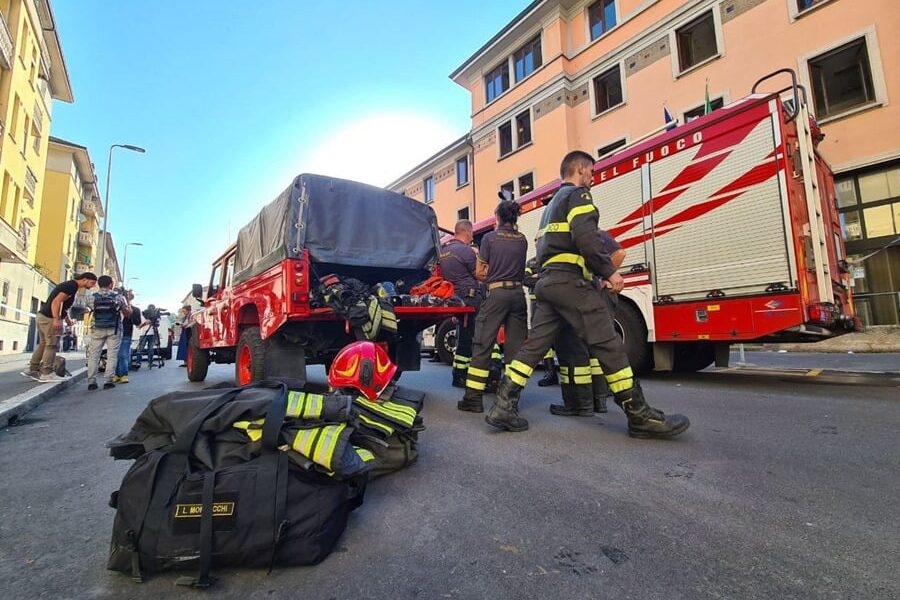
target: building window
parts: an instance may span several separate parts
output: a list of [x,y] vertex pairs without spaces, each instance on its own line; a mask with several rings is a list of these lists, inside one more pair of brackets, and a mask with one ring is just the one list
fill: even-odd
[[464,156],[456,161],[456,166],[457,188],[465,185],[469,182],[468,169],[468,156]]
[[9,299],[10,285],[10,281],[2,281],[2,293],[0,293],[0,316],[7,316],[7,306]]
[[457,220],[470,220],[469,207],[464,207],[466,208],[459,209],[457,212]]
[[797,13],[805,11],[817,5],[824,3],[829,0],[788,0],[795,4]]
[[[684,113],[682,122],[687,123],[705,114],[705,103],[697,107]],[[711,111],[718,110],[724,106],[724,99],[721,97],[710,100]]]
[[509,89],[510,85],[509,70],[508,62],[504,62],[493,70],[485,77],[486,97],[487,103],[491,102]]
[[505,198],[511,200],[515,198],[515,183],[512,181],[508,181],[510,182],[505,183],[500,186],[500,196]]
[[22,315],[21,313],[23,297],[24,290],[20,286],[17,290],[16,307],[17,311],[16,316],[17,321]]
[[513,149],[512,127],[510,122],[506,122],[498,127],[498,135],[500,147],[500,156],[502,157],[511,153]]
[[2,340],[0,340],[0,351],[3,351],[4,347],[4,341]]
[[610,109],[623,103],[623,92],[620,67],[621,66],[617,65],[593,79],[593,83],[595,100],[595,114],[598,115]]
[[534,190],[534,177],[533,173],[529,173],[519,177],[517,180],[518,188],[518,193],[519,197],[523,196],[528,193]]
[[12,349],[14,352],[18,350],[18,341],[13,341],[13,345]]
[[846,240],[851,241],[900,235],[900,165],[839,179],[835,183],[841,226]]
[[588,9],[588,17],[590,30],[591,40],[595,40],[616,25],[616,13],[615,0],[600,0],[592,4]]
[[868,52],[865,38],[861,38],[809,60],[809,69],[815,103],[817,118],[825,118],[875,101],[875,94]]
[[704,61],[716,55],[718,51],[715,23],[713,13],[710,11],[680,28],[675,31],[678,52],[679,70],[683,72]]
[[435,197],[435,186],[434,177],[430,176],[424,180],[423,184],[424,194],[424,200],[426,203],[430,203],[434,201]]
[[516,132],[517,148],[524,146],[532,141],[531,130],[531,114],[530,110],[526,110],[515,117],[516,127]]
[[626,145],[627,141],[624,137],[611,143],[598,148],[597,152],[598,158],[602,158],[612,153],[618,149]]
[[520,82],[532,73],[542,65],[541,40],[540,34],[513,54],[513,59],[515,70],[515,81]]

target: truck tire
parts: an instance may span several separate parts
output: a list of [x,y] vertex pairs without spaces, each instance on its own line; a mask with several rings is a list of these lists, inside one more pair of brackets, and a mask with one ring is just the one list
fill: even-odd
[[450,318],[443,321],[437,326],[434,339],[435,349],[441,362],[448,365],[452,364],[457,344],[457,325],[454,319]]
[[686,342],[674,344],[673,371],[684,373],[691,373],[699,371],[711,365],[715,359],[715,348],[712,343],[702,342]]
[[199,334],[197,329],[192,329],[190,342],[188,345],[188,351],[186,363],[187,367],[187,374],[189,381],[196,382],[204,381],[208,373],[209,361],[209,351],[199,348]]
[[643,317],[635,306],[623,298],[620,297],[614,315],[614,327],[623,341],[631,368],[637,374],[648,372],[652,367],[652,352],[651,347],[647,340],[647,329]]
[[235,360],[235,378],[239,387],[265,378],[265,355],[266,343],[260,337],[259,327],[253,326],[243,330],[239,339]]

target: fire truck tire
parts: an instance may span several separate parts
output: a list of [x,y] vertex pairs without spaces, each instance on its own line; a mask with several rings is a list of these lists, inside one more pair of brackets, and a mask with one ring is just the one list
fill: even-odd
[[434,339],[435,348],[441,362],[448,365],[452,364],[457,342],[456,322],[451,318],[443,321],[437,326]]
[[261,380],[265,378],[265,341],[261,339],[259,327],[253,326],[243,330],[238,342],[235,360],[235,378],[238,385],[246,385],[252,382]]
[[698,342],[675,343],[673,368],[674,372],[691,373],[699,371],[711,365],[715,359],[715,349],[712,343]]
[[648,372],[652,367],[652,349],[647,340],[647,329],[643,318],[637,308],[622,297],[618,303],[614,316],[615,328],[617,332],[623,340],[631,368],[638,374]]
[[204,381],[208,373],[209,361],[209,351],[199,348],[199,334],[197,328],[192,328],[191,339],[188,345],[188,353],[186,362],[187,366],[187,374],[189,381],[196,382]]

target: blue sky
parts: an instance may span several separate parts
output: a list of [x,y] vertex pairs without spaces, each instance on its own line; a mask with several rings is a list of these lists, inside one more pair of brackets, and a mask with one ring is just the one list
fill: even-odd
[[114,150],[109,223],[121,263],[125,242],[142,242],[144,247],[129,247],[126,275],[138,295],[136,303],[174,307],[195,282],[206,282],[210,264],[234,238],[238,229],[289,184],[292,176],[307,170],[384,185],[469,130],[469,94],[446,77],[526,5],[522,0],[432,2],[420,1],[367,2],[356,0],[341,3],[276,0],[249,2],[210,0],[139,2],[87,0],[56,0],[53,5],[76,103],[55,102],[51,135],[87,146],[95,163],[102,197],[105,191],[108,146],[123,142],[147,148],[146,155]]

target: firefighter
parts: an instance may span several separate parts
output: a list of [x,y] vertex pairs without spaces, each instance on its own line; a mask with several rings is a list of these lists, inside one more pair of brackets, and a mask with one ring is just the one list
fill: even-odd
[[597,358],[616,401],[627,415],[629,436],[643,438],[667,438],[680,434],[688,428],[689,420],[681,415],[666,415],[648,405],[629,365],[623,344],[615,332],[607,303],[593,281],[594,276],[603,278],[616,294],[624,288],[624,280],[616,271],[597,234],[598,212],[588,191],[593,179],[593,161],[592,155],[576,150],[564,156],[560,171],[564,183],[542,215],[537,252],[542,271],[534,291],[539,301],[526,342],[512,361],[508,363],[494,403],[486,417],[487,424],[510,431],[525,431],[529,423],[517,414],[520,394],[538,363],[566,323],[587,343],[592,358]]
[[524,341],[527,331],[527,307],[523,287],[528,243],[526,237],[517,230],[517,221],[520,210],[518,203],[510,200],[501,200],[495,210],[497,225],[495,230],[485,235],[482,241],[477,266],[476,277],[486,283],[487,295],[477,315],[472,358],[468,370],[464,398],[456,404],[459,410],[480,413],[484,411],[482,398],[489,381],[493,350],[501,325],[505,326],[504,356],[510,357],[516,354]]
[[456,295],[460,297],[466,306],[474,307],[477,312],[458,320],[457,331],[457,346],[453,361],[452,386],[460,388],[465,388],[466,374],[472,357],[472,342],[475,326],[476,315],[482,300],[481,286],[475,277],[477,257],[471,245],[474,239],[472,222],[468,220],[459,220],[454,227],[454,237],[441,246],[440,264],[442,276],[453,284]]

